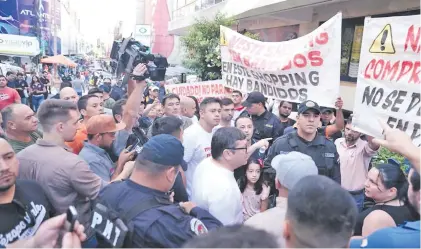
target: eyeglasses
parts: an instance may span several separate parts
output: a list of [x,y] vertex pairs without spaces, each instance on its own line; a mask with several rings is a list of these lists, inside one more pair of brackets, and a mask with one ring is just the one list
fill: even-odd
[[248,147],[247,149],[247,147],[243,147],[241,148],[227,148],[227,149],[236,151],[237,150],[245,150],[246,154],[247,152]]

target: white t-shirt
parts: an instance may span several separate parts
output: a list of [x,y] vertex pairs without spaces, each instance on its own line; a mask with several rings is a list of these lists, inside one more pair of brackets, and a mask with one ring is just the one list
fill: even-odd
[[202,208],[209,211],[214,216],[225,225],[242,224],[243,220],[241,193],[234,177],[233,171],[231,171],[219,165],[211,158],[207,158],[198,165],[194,175],[192,189],[192,201]]
[[213,132],[209,133],[202,128],[199,123],[195,123],[188,127],[185,131],[183,137],[184,155],[184,159],[188,166],[186,173],[186,182],[187,188],[186,188],[189,198],[191,197],[191,187],[194,174],[196,168],[199,163],[204,159],[211,156],[211,143]]

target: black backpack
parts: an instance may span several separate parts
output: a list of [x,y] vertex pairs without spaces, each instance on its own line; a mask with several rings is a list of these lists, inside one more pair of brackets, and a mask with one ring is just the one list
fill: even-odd
[[100,202],[95,205],[91,222],[91,226],[95,231],[98,242],[98,248],[133,248],[132,241],[134,230],[134,225],[131,221],[140,214],[151,209],[173,204],[173,203],[166,199],[155,197],[151,197],[151,198],[136,204],[127,212],[117,212]]

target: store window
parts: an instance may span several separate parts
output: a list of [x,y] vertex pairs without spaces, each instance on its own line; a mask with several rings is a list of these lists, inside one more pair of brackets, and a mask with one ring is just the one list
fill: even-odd
[[[342,22],[342,37],[341,58],[340,75],[341,81],[357,82],[357,78],[362,39],[364,23],[364,17],[358,17],[360,18],[344,19]],[[372,18],[379,17],[400,16],[413,15],[417,15],[421,14],[419,9],[410,11],[395,13],[391,13],[379,15],[373,15]]]

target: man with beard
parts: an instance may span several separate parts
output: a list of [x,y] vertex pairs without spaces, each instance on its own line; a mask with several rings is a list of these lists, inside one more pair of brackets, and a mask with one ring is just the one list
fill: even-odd
[[248,116],[247,108],[242,105],[243,101],[243,96],[241,92],[237,90],[233,90],[232,94],[232,98],[234,105],[234,112],[232,122],[233,124],[237,118],[244,116]]
[[292,103],[287,101],[280,101],[279,108],[279,113],[281,124],[280,128],[282,136],[284,133],[285,128],[292,126],[296,123],[296,121],[292,119],[289,118],[290,115],[292,110]]
[[127,150],[123,150],[118,160],[116,168],[107,151],[111,149],[116,136],[116,132],[123,130],[126,126],[125,122],[116,123],[111,115],[103,114],[95,116],[91,117],[86,126],[88,137],[88,142],[84,142],[84,146],[79,155],[88,163],[91,170],[105,181],[108,182],[116,179],[121,173],[125,165],[134,155],[135,151],[128,152]]
[[12,148],[5,139],[0,139],[0,228],[0,247],[5,247],[6,245],[16,241],[31,238],[35,234],[42,222],[51,217],[53,213],[52,208],[41,186],[36,182],[28,180],[16,180],[19,169],[19,162]]
[[232,100],[228,98],[225,98],[221,99],[222,108],[221,113],[221,118],[220,125],[217,127],[230,127],[232,126],[232,122],[234,111],[234,104]]
[[380,146],[373,143],[373,137],[367,136],[367,141],[365,141],[360,138],[362,134],[354,130],[352,123],[352,116],[346,122],[344,137],[336,140],[335,144],[339,155],[341,172],[342,177],[341,184],[344,189],[348,190],[355,200],[359,211],[362,211],[364,200],[364,189],[367,178],[368,171],[371,158],[376,154]]

